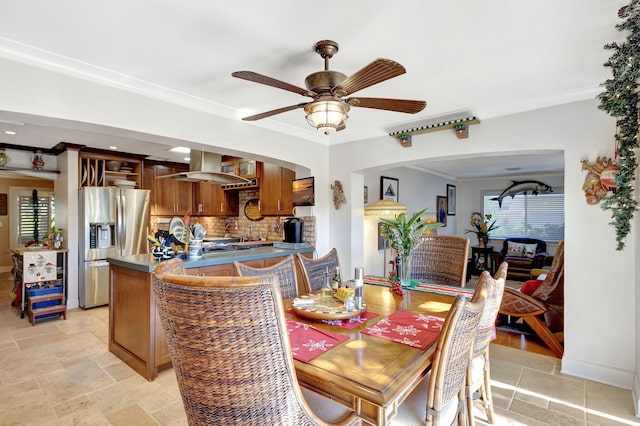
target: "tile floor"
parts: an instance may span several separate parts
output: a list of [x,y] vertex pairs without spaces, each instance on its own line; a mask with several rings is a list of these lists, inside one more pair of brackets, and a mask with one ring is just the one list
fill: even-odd
[[[173,370],[163,371],[154,382],[147,382],[107,350],[108,309],[70,310],[66,322],[61,319],[44,320],[33,327],[26,319],[20,319],[18,309],[10,307],[9,293],[13,283],[0,273],[0,425],[187,425]],[[630,391],[560,374],[560,360],[495,344],[491,347],[493,389],[499,425],[640,425],[640,419],[636,418]],[[424,415],[425,396],[417,391],[403,405],[404,411]],[[319,412],[331,411],[331,405],[317,397],[309,396],[310,402]],[[396,420],[393,425],[418,425],[408,415]],[[483,424],[483,414],[477,411],[478,424]]]

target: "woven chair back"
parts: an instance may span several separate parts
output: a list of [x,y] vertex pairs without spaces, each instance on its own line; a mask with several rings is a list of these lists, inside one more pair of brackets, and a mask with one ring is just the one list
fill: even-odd
[[479,281],[471,302],[461,295],[457,296],[444,322],[433,359],[427,401],[427,424],[440,424],[441,420],[449,424],[453,419],[440,419],[440,414],[444,406],[455,398],[455,402],[464,416],[464,404],[457,401],[464,401],[464,387],[467,371],[471,357],[471,351],[477,327],[481,317],[487,296],[486,282]]
[[233,262],[236,273],[239,276],[255,276],[271,274],[275,275],[279,279],[281,292],[284,299],[292,298],[298,296],[298,286],[293,255],[290,255],[281,261],[271,266],[259,268],[251,267],[236,261]]
[[462,236],[452,236],[437,235],[433,236],[425,236],[422,244],[413,252],[411,262],[411,278],[418,281],[464,287],[466,280],[466,274],[470,241],[469,238]]
[[170,353],[187,416],[190,425],[316,425],[322,423],[310,410],[303,398],[297,380],[286,325],[278,280],[274,275],[243,277],[225,277],[195,276],[167,273],[160,266],[152,274],[153,290],[160,319],[169,345]]
[[296,257],[303,275],[302,279],[304,280],[303,284],[307,291],[308,292],[318,291],[323,287],[325,274],[327,270],[333,275],[336,266],[340,267],[340,264],[337,250],[334,248],[322,257],[316,259],[312,259],[305,257],[298,253]]
[[[488,271],[483,271],[479,279],[479,283],[483,282],[487,289],[487,296],[480,321],[477,328],[472,355],[474,357],[484,353],[487,349],[491,340],[495,335],[495,324],[499,308],[500,308],[504,290],[505,282],[505,278],[493,279]],[[505,270],[505,277],[507,271]]]

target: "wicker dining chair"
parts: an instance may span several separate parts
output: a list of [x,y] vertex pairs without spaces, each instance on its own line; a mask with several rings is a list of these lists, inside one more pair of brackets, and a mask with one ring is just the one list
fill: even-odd
[[504,261],[500,266],[496,275],[502,277],[493,279],[488,271],[483,271],[478,281],[484,283],[487,288],[487,297],[477,329],[472,351],[472,356],[467,377],[467,411],[469,415],[469,424],[473,426],[475,422],[473,414],[473,401],[474,393],[479,392],[479,399],[482,403],[489,423],[494,424],[494,413],[490,380],[490,366],[489,349],[491,340],[495,337],[495,323],[501,303],[504,291],[505,280],[509,265]]
[[481,318],[488,291],[486,280],[480,280],[477,286],[471,301],[461,295],[457,296],[443,324],[433,359],[428,388],[427,401],[426,424],[430,426],[451,425],[457,419],[459,424],[465,424],[472,413],[467,413],[466,406],[466,390],[465,383],[477,327]]
[[334,248],[322,257],[315,259],[311,259],[304,256],[299,253],[296,254],[296,258],[300,266],[301,271],[303,272],[302,276],[303,284],[307,291],[308,292],[318,291],[323,287],[324,281],[324,276],[327,270],[333,275],[335,268],[340,266],[340,264],[337,250]]
[[284,299],[289,299],[298,296],[298,288],[295,265],[293,255],[290,255],[281,261],[271,266],[259,268],[251,267],[236,261],[233,262],[236,273],[239,276],[255,276],[260,275],[273,274],[277,276],[281,287],[281,294]]
[[[182,261],[170,261],[157,264],[152,273],[153,291],[160,320],[168,342],[170,354],[189,425],[328,425],[314,414],[302,395],[298,382],[292,356],[278,280],[275,275],[240,277],[197,276],[172,273],[173,267]],[[358,425],[361,421],[350,411],[347,416],[332,425]]]
[[430,283],[450,285],[464,287],[466,280],[466,275],[468,259],[468,254],[470,242],[469,238],[462,236],[455,236],[436,235],[423,237],[424,241],[418,248],[413,251],[410,268],[411,274],[411,279]]

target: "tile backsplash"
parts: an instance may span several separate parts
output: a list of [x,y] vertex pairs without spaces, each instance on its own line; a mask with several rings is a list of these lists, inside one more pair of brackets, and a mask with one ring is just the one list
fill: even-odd
[[[283,235],[282,220],[287,217],[265,217],[256,221],[249,220],[244,213],[244,207],[248,200],[259,198],[259,190],[243,190],[239,192],[239,217],[228,217],[192,216],[191,223],[199,223],[203,225],[207,232],[207,237],[225,237],[242,238],[243,236],[255,240],[259,238],[265,238],[269,241],[283,241]],[[304,221],[304,240],[315,247],[316,237],[316,225],[314,216],[299,217]],[[151,217],[152,225],[160,229],[168,229],[168,223],[158,223],[158,217]]]

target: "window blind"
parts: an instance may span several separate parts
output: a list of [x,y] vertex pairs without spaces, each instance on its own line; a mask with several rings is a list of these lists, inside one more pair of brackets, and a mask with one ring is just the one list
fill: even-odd
[[518,194],[513,198],[507,197],[502,200],[502,208],[499,207],[498,202],[490,199],[497,197],[498,193],[487,193],[483,194],[484,206],[484,213],[493,215],[491,221],[495,220],[499,228],[491,232],[491,238],[522,237],[538,238],[547,241],[559,241],[564,239],[564,193],[553,192],[555,193],[532,195]]

